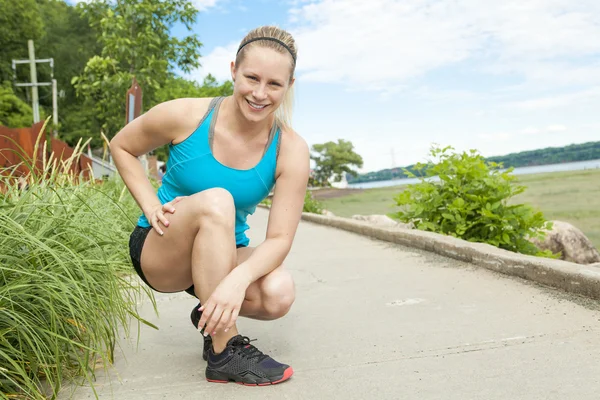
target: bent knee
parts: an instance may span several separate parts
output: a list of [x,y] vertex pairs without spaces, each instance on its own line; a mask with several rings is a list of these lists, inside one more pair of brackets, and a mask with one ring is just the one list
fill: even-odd
[[198,193],[191,196],[193,198],[195,205],[195,209],[199,218],[203,219],[207,219],[214,222],[233,224],[235,217],[235,210],[234,199],[230,192],[222,188],[212,188]]
[[268,318],[271,319],[276,319],[285,316],[290,310],[295,300],[295,286],[291,274],[286,271],[282,270],[278,272],[276,276],[271,277],[263,282],[262,293],[263,306]]

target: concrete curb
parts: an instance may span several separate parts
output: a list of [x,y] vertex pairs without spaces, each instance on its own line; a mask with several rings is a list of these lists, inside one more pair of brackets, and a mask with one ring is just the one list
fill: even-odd
[[430,232],[400,228],[381,227],[372,225],[367,222],[339,217],[331,217],[309,213],[303,213],[302,220],[329,226],[377,239],[424,250],[479,266],[508,275],[515,276],[572,293],[595,299],[600,300],[600,269],[596,266],[589,266],[558,260],[549,259],[519,254],[497,248],[491,245],[480,243],[473,243],[452,237]]

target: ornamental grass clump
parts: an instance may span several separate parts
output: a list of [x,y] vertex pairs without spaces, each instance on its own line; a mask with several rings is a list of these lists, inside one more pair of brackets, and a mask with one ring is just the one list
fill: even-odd
[[[419,229],[449,235],[469,241],[487,243],[506,250],[532,255],[554,257],[549,251],[541,251],[531,242],[530,238],[542,238],[546,229],[551,229],[551,223],[546,221],[542,213],[525,204],[511,204],[510,199],[524,191],[526,187],[514,183],[513,167],[502,171],[502,164],[488,162],[474,150],[460,154],[452,152],[453,148],[449,146],[445,148],[433,147],[430,153],[433,160],[426,164],[418,163],[414,168],[420,175],[420,183],[410,185],[394,199],[401,210],[391,216],[405,222],[411,222]],[[416,175],[406,170],[407,176],[416,177]]]
[[[44,159],[42,171],[34,171],[19,181],[14,174],[15,169],[2,171],[3,191],[0,195],[0,399],[43,399],[57,395],[64,380],[79,377],[93,384],[94,370],[110,365],[112,361],[119,330],[129,333],[128,327],[131,317],[145,323],[137,314],[136,304],[144,293],[152,299],[152,294],[129,279],[130,268],[127,250],[128,237],[135,223],[137,207],[123,183],[117,178],[101,182],[81,179],[67,172],[80,153],[77,148],[74,156],[63,162],[51,157]],[[35,165],[35,161],[23,159],[26,164]]]

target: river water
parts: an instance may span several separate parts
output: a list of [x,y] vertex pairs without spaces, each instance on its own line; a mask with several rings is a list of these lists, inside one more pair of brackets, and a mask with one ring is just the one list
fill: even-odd
[[[525,167],[515,168],[513,172],[514,175],[545,173],[593,169],[600,169],[600,159],[598,160],[592,160],[566,163],[545,165]],[[366,182],[353,184],[349,184],[347,188],[357,188],[364,189],[385,187],[412,184],[420,182],[419,178],[407,178],[405,179],[400,179],[371,182]]]

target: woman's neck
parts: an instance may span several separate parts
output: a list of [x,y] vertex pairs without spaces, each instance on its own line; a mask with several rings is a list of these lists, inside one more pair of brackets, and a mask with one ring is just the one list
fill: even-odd
[[249,139],[253,139],[270,131],[274,121],[274,116],[272,115],[259,122],[248,121],[244,116],[233,96],[230,96],[224,99],[222,106],[225,108],[226,114],[225,124],[230,132],[243,135]]

